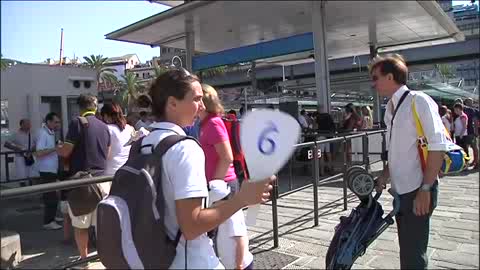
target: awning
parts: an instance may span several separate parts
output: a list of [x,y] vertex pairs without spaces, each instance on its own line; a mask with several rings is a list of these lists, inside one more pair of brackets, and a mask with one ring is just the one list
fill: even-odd
[[[106,35],[107,39],[143,44],[154,46],[161,45],[185,49],[186,19],[193,20],[193,30],[195,34],[195,51],[211,53],[312,32],[312,1],[195,1],[182,4]],[[354,55],[369,54],[369,28],[374,29],[377,37],[377,47],[394,46],[394,45],[413,46],[408,44],[424,41],[418,46],[426,46],[463,40],[465,37],[435,1],[327,1],[326,5],[327,45],[330,58],[339,58]]]

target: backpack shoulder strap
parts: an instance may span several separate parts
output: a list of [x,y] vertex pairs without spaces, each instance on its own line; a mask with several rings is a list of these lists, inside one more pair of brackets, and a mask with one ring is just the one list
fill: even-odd
[[79,116],[77,117],[80,122],[84,128],[88,128],[89,124],[88,120],[87,118],[82,116]]
[[196,141],[193,137],[186,136],[180,135],[170,135],[160,141],[153,151],[153,153],[159,156],[163,156],[167,150],[177,143],[186,139],[192,139]]
[[424,137],[424,133],[423,129],[418,113],[416,109],[415,100],[415,96],[413,96],[412,101],[412,110],[414,119],[417,132],[418,137]]

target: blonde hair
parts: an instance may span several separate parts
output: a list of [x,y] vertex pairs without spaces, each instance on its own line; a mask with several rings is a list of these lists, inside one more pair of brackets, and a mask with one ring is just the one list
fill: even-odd
[[203,97],[202,100],[205,106],[206,111],[209,113],[223,114],[224,112],[224,108],[219,98],[216,90],[211,86],[207,84],[201,84],[203,93]]

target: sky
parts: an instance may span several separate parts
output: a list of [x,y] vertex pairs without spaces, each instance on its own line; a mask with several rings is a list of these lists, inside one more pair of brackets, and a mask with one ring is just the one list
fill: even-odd
[[[104,39],[106,34],[140,20],[163,11],[169,7],[142,0],[128,1],[12,1],[1,0],[1,52],[4,58],[14,59],[19,61],[35,63],[44,61],[49,58],[58,60],[59,56],[61,27],[64,29],[64,56],[71,58],[75,55],[81,59],[85,56],[102,54],[107,57],[120,56],[135,52],[143,63],[155,56],[159,56],[159,48]],[[467,4],[471,1],[453,1],[453,5]]]
[[120,56],[131,53],[136,53],[142,63],[159,54],[159,48],[153,48],[149,46],[105,39],[105,34],[109,33],[150,16],[166,10],[168,7],[143,0],[130,1],[7,1],[1,0],[1,49],[2,57],[30,63],[42,62],[49,58],[59,60],[61,28],[64,28],[64,56],[71,58],[75,55],[83,60],[83,56],[96,55],[101,54],[107,57]]

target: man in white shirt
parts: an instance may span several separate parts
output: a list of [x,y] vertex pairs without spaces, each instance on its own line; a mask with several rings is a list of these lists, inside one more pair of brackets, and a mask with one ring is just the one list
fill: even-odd
[[[9,149],[18,152],[31,150],[35,148],[35,143],[33,138],[30,133],[31,127],[31,123],[29,119],[21,119],[19,123],[20,127],[18,131],[14,133],[11,139],[5,142],[4,146]],[[27,166],[25,162],[25,156],[31,156],[30,151],[25,153],[19,153],[15,154],[15,179],[27,179],[34,176],[33,173],[33,166]],[[21,186],[25,186],[25,182],[21,182]]]
[[[403,58],[398,55],[389,55],[375,58],[370,67],[370,73],[374,87],[381,96],[390,97],[384,119],[387,126],[387,147],[388,165],[381,175],[377,180],[377,191],[381,191],[385,186],[387,179],[391,179],[392,189],[400,195],[400,210],[396,217],[400,251],[400,263],[402,269],[426,269],[428,264],[427,251],[429,237],[430,217],[437,203],[438,191],[438,175],[448,143],[444,130],[443,124],[438,112],[438,106],[430,97],[422,92],[412,91],[410,92],[406,85],[408,69]],[[428,157],[423,171],[417,147],[417,133],[412,108],[413,100],[425,133],[426,140],[428,144]]]
[[302,128],[302,129],[306,129],[310,126],[309,125],[306,118],[306,112],[305,110],[301,110],[300,115],[298,118],[298,120]]
[[[48,183],[55,182],[58,178],[58,156],[56,150],[55,132],[60,126],[60,118],[56,113],[51,112],[46,115],[44,125],[38,130],[36,140],[36,151],[34,154],[37,160],[37,166],[40,176],[40,181],[43,183]],[[55,219],[58,202],[57,192],[53,191],[53,192],[42,193],[44,206],[44,229],[53,230],[61,229],[63,227],[56,223]]]

